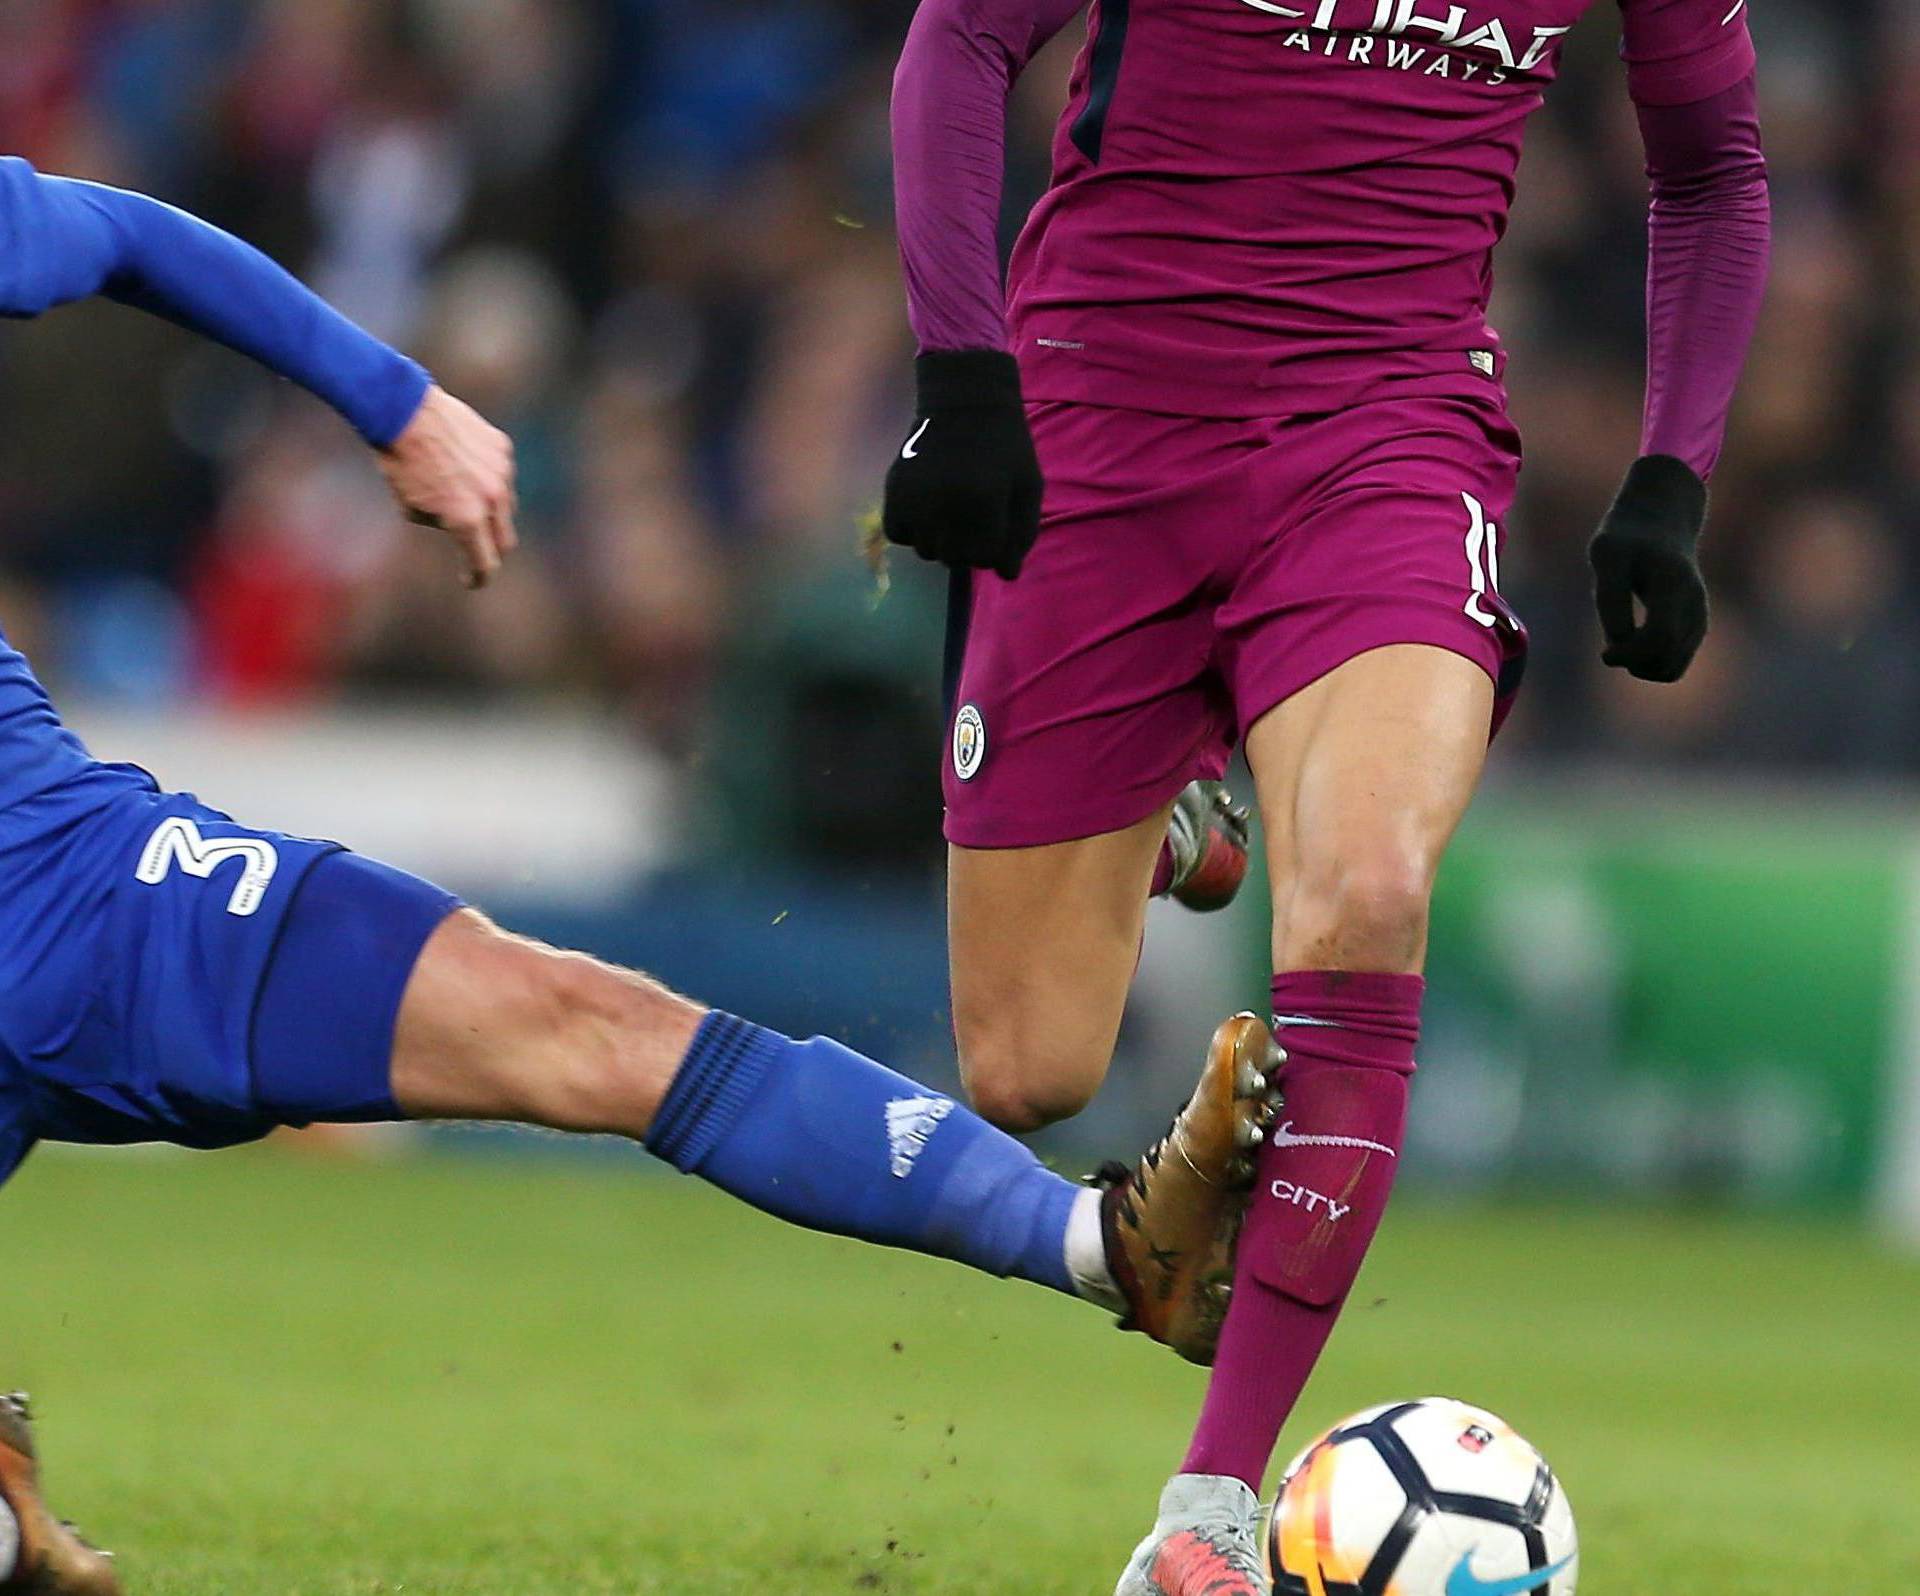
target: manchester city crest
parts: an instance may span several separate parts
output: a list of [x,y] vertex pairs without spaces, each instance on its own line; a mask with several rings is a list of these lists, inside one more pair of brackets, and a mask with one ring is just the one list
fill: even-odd
[[960,707],[955,719],[953,731],[952,756],[955,772],[961,781],[971,780],[980,769],[986,750],[986,735],[983,718],[975,705],[969,703]]

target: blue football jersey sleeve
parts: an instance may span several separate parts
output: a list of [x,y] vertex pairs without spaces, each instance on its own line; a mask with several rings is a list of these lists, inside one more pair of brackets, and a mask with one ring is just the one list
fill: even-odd
[[21,158],[0,158],[0,314],[24,319],[82,298],[101,295],[162,316],[251,357],[333,405],[372,446],[391,444],[416,411],[431,380],[422,368],[346,319],[261,252],[204,221],[147,196],[88,182],[43,175]]

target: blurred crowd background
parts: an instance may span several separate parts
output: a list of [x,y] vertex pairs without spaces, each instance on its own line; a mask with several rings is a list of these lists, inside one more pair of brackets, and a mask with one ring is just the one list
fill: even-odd
[[[767,672],[785,649],[814,660],[786,708],[811,742],[933,751],[938,594],[902,572],[886,648],[860,653],[806,613],[870,582],[856,539],[906,411],[909,344],[889,227],[887,83],[911,7],[897,0],[16,0],[0,13],[0,144],[48,169],[150,189],[257,241],[378,332],[413,351],[520,439],[529,554],[495,592],[471,602],[450,583],[443,550],[395,525],[352,442],[328,415],[170,329],[106,307],[73,311],[0,343],[0,600],[9,629],[68,698],[267,707],[396,694],[482,700],[587,694],[670,759],[699,761],[727,742],[732,676]],[[1920,41],[1904,4],[1774,0],[1756,10],[1779,227],[1774,288],[1717,488],[1710,554],[1718,601],[1712,644],[1684,687],[1645,691],[1597,669],[1582,544],[1637,440],[1644,181],[1607,3],[1594,6],[1531,142],[1496,307],[1530,459],[1506,574],[1537,649],[1510,756],[1897,774],[1920,765],[1920,633],[1910,521],[1920,501]],[[1050,49],[1019,92],[1008,234],[1045,177],[1045,147],[1076,36]],[[881,849],[932,835],[928,766],[894,757],[869,773],[911,818]]]

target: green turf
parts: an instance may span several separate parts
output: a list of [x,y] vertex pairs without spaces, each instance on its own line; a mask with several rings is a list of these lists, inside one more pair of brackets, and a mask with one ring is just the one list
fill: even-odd
[[[36,1391],[58,1503],[122,1552],[135,1596],[220,1593],[935,1593],[1104,1596],[1183,1442],[1202,1377],[1077,1305],[939,1265],[800,1235],[685,1183],[604,1167],[438,1162],[369,1168],[255,1153],[171,1159],[41,1155],[0,1199],[0,1378]],[[1300,1416],[1300,1432],[1374,1400],[1446,1390],[1503,1410],[1554,1458],[1580,1515],[1588,1596],[1907,1594],[1920,1587],[1920,1271],[1828,1228],[1558,1212],[1515,1203],[1464,1214],[1412,1207],[1395,1216]]]

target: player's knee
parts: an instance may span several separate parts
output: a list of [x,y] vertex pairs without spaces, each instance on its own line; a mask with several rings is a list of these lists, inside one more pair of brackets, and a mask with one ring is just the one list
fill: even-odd
[[1278,938],[1283,968],[1401,968],[1416,960],[1425,943],[1436,860],[1415,849],[1384,846],[1344,855],[1330,853],[1300,870]]
[[977,1112],[990,1123],[1013,1134],[1027,1134],[1078,1114],[1091,1098],[1089,1093],[1048,1083],[1035,1083],[993,1074],[967,1076],[968,1098]]
[[981,1116],[999,1128],[1017,1134],[1033,1132],[1079,1113],[1095,1094],[1104,1062],[1084,1059],[1055,1047],[1019,1046],[1009,1037],[976,1039],[970,1046],[963,1034],[960,1051],[962,1077],[970,1103]]

